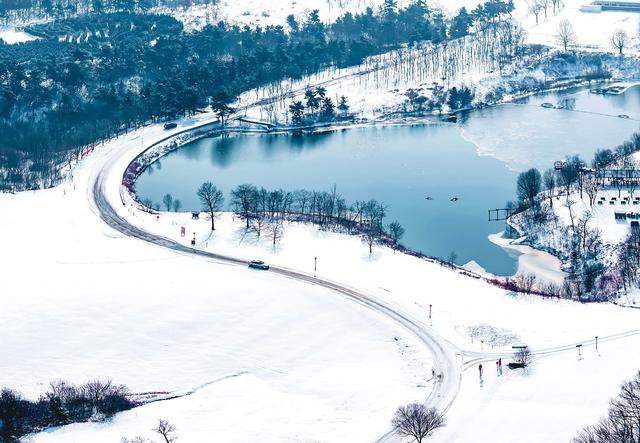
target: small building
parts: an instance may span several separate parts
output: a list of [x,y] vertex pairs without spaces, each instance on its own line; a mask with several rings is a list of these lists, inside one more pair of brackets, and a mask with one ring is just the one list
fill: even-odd
[[605,11],[634,12],[640,12],[640,1],[636,0],[595,0],[589,4],[581,6],[580,10],[583,12],[599,13]]
[[630,224],[631,229],[639,229],[640,227],[640,222],[637,220],[632,220]]
[[615,219],[618,220],[626,220],[626,214],[627,213],[623,212],[616,211],[614,214]]

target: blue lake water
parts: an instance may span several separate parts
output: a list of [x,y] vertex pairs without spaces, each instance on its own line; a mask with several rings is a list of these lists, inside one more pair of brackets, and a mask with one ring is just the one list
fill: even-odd
[[[181,200],[185,210],[201,209],[195,193],[201,182],[212,181],[227,194],[238,184],[251,183],[268,188],[326,190],[335,185],[348,202],[374,198],[389,205],[387,222],[397,220],[407,229],[402,244],[430,255],[445,258],[454,252],[460,265],[473,259],[489,271],[501,275],[512,275],[516,268],[515,256],[490,242],[486,236],[502,229],[504,224],[487,221],[487,210],[504,207],[505,202],[514,198],[517,173],[529,167],[547,168],[566,155],[577,153],[589,160],[598,147],[615,147],[638,129],[640,116],[640,88],[632,88],[623,95],[615,96],[594,95],[583,89],[578,89],[541,95],[509,104],[471,112],[456,125],[378,126],[301,136],[287,135],[235,135],[203,139],[187,145],[157,161],[137,180],[136,189],[139,196],[159,203],[166,192]],[[566,105],[565,110],[545,109],[539,105],[544,102]],[[618,114],[628,114],[630,119],[618,118]]]

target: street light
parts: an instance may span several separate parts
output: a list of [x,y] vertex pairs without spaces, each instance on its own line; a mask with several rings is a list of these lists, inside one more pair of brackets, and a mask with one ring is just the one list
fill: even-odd
[[583,358],[581,354],[581,350],[582,344],[578,344],[577,346],[576,344],[576,348],[578,348],[579,354],[579,360],[582,360]]
[[314,277],[316,276],[317,266],[317,257],[314,257]]
[[429,319],[431,322],[432,316],[432,304],[430,304],[429,307]]
[[598,351],[598,336],[595,336],[595,347],[597,353]]

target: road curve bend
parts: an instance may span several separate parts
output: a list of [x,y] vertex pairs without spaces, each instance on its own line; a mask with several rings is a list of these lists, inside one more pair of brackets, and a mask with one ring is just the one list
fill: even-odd
[[[110,201],[120,194],[123,175],[129,164],[140,154],[150,147],[186,131],[182,130],[168,136],[163,131],[158,139],[146,147],[141,143],[123,140],[122,145],[117,146],[104,154],[89,179],[88,194],[89,203],[93,210],[107,225],[126,236],[134,238],[187,255],[233,265],[247,266],[247,261],[239,258],[200,250],[183,245],[171,239],[151,233],[134,224],[118,213],[116,206],[121,207],[123,201]],[[283,277],[318,286],[331,290],[346,298],[378,313],[392,320],[415,335],[429,350],[433,356],[436,375],[433,381],[433,387],[425,403],[445,412],[454,401],[460,388],[462,372],[461,356],[456,355],[457,350],[449,343],[438,336],[430,327],[383,301],[348,286],[291,269],[271,265],[270,271]],[[377,442],[390,442],[400,440],[392,430],[379,438]],[[193,128],[205,126],[198,123]]]

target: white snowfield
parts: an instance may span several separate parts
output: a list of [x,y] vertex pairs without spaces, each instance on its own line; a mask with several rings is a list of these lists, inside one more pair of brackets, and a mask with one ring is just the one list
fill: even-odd
[[[176,424],[181,442],[372,442],[389,432],[392,414],[399,404],[427,399],[438,406],[449,404],[429,395],[433,391],[456,397],[445,413],[449,424],[429,440],[435,442],[567,442],[580,427],[596,421],[605,412],[609,398],[617,394],[619,385],[640,369],[640,311],[608,304],[586,304],[514,295],[439,265],[376,246],[371,256],[357,237],[323,232],[312,226],[288,224],[282,241],[274,248],[266,239],[243,233],[242,223],[229,214],[221,216],[212,235],[207,218],[192,222],[189,214],[162,213],[159,218],[139,211],[125,194],[125,207],[120,203],[122,174],[128,163],[145,147],[166,134],[159,124],[127,134],[100,147],[73,170],[73,179],[55,189],[0,196],[0,242],[2,246],[0,328],[3,333],[0,383],[36,399],[52,380],[61,378],[78,384],[93,378],[110,378],[137,393],[161,391],[185,396],[153,403],[119,414],[110,422],[74,424],[31,435],[33,442],[114,442],[139,435],[158,441],[151,429],[160,417]],[[186,245],[195,231],[198,249],[248,260],[258,258],[271,264],[313,275],[314,257],[318,258],[317,277],[353,288],[412,320],[421,328],[418,335],[392,319],[326,288],[182,252],[176,252],[125,236],[103,223],[91,195],[97,175],[108,169],[104,184],[108,201],[131,225]],[[610,12],[587,16],[577,11],[582,2],[567,0],[565,11],[536,25],[516,2],[532,41],[551,41],[563,13],[575,23],[580,45],[599,44],[603,49],[617,19]],[[497,378],[494,360],[511,352],[511,345],[525,343],[538,353],[529,372],[509,371]],[[268,12],[272,18],[289,15],[283,2],[251,2],[250,14],[264,16],[260,4],[282,10]],[[419,334],[434,338],[445,350],[446,361],[434,359]],[[430,379],[432,366],[443,374],[448,389],[439,391]],[[210,114],[179,122],[178,130],[214,119]],[[450,11],[475,2],[442,1]],[[225,4],[235,17],[246,1]],[[484,387],[479,386],[477,363],[484,364]],[[313,4],[301,0],[295,4],[301,14]],[[366,1],[352,0],[351,6],[366,7]],[[582,343],[582,361],[574,345]],[[185,226],[188,236],[180,237],[180,226]],[[600,337],[597,354],[593,337]],[[626,24],[638,19],[627,14]]]
[[[135,392],[192,393],[181,398],[153,403],[118,415],[111,422],[75,424],[32,435],[33,442],[110,442],[138,435],[154,438],[150,430],[158,418],[168,419],[178,427],[181,441],[327,441],[375,441],[389,430],[389,420],[398,404],[429,398],[432,365],[440,372],[444,362],[434,361],[417,337],[388,318],[349,301],[334,292],[275,275],[178,253],[125,237],[102,223],[91,203],[90,188],[101,168],[110,167],[105,186],[110,203],[132,224],[187,245],[190,238],[180,236],[180,225],[196,234],[199,248],[246,259],[261,258],[271,264],[313,274],[314,257],[318,257],[318,277],[351,286],[414,319],[453,354],[452,362],[465,369],[455,401],[447,411],[448,426],[434,435],[432,442],[495,441],[496,435],[515,442],[568,441],[579,427],[597,420],[620,384],[640,367],[640,356],[630,350],[640,345],[639,311],[607,304],[591,305],[513,295],[439,265],[376,246],[372,257],[357,237],[323,232],[312,226],[289,224],[277,248],[251,234],[243,236],[242,223],[229,214],[222,215],[212,236],[207,218],[192,222],[189,214],[162,213],[159,219],[120,202],[120,179],[126,165],[139,151],[165,133],[158,124],[123,136],[101,147],[74,170],[74,179],[55,189],[1,196],[0,242],[3,246],[3,308],[0,312],[4,354],[18,356],[0,361],[0,384],[19,389],[32,398],[45,391],[48,381],[63,378],[76,383],[101,376],[127,385]],[[527,374],[512,370],[497,378],[494,360],[509,353],[511,344],[527,343],[540,355]],[[485,365],[484,386],[479,387],[477,362]],[[197,123],[196,119],[181,121],[178,130]],[[578,361],[576,343],[584,343],[582,360]],[[599,357],[592,340],[599,335]],[[433,306],[431,326],[428,318],[429,304]]]
[[0,28],[0,40],[7,44],[15,44],[35,40],[38,39],[34,36],[14,28]]

